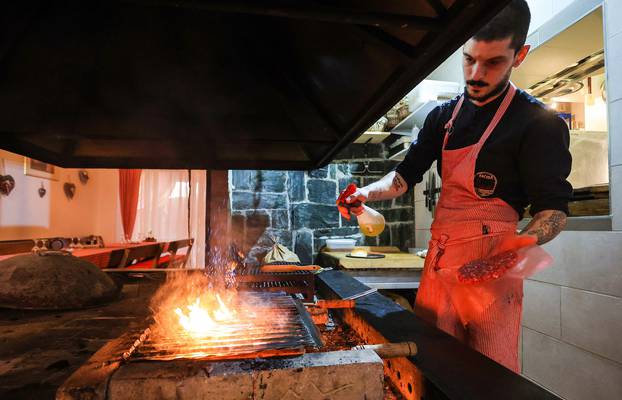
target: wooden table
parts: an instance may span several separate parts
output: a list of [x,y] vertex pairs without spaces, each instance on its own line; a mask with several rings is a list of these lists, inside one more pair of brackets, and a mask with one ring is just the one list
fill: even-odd
[[[92,263],[102,269],[107,267],[109,262],[111,253],[115,250],[131,248],[156,244],[164,244],[164,242],[142,242],[138,243],[112,243],[100,248],[74,248],[71,255]],[[20,253],[16,254],[0,255],[0,261],[21,254],[30,254],[28,253]]]
[[320,264],[324,267],[330,267],[344,270],[351,276],[371,288],[386,289],[414,289],[418,288],[425,259],[413,254],[401,252],[397,247],[359,246],[369,252],[376,252],[384,254],[385,258],[371,259],[346,257],[351,251],[322,251],[319,256]]

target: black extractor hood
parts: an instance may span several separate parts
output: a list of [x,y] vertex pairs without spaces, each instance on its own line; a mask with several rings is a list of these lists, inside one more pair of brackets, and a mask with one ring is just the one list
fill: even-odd
[[431,0],[243,1],[227,0],[129,1],[36,1],[2,1],[0,15],[0,148],[64,167],[242,169],[310,169],[323,166],[363,132],[506,4],[507,0]]

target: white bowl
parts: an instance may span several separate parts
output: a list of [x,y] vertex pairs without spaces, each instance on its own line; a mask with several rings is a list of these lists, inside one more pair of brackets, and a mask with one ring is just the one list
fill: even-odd
[[356,239],[326,239],[326,245],[328,250],[345,251],[350,250],[354,248],[356,244]]

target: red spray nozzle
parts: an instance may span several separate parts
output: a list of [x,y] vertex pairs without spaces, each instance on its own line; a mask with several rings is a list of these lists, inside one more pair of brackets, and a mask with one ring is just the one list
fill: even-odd
[[339,196],[336,202],[339,211],[342,216],[348,220],[350,220],[350,216],[349,209],[352,207],[357,207],[361,205],[361,201],[357,201],[352,203],[346,203],[346,199],[351,195],[356,192],[357,188],[356,184],[350,183],[346,188]]

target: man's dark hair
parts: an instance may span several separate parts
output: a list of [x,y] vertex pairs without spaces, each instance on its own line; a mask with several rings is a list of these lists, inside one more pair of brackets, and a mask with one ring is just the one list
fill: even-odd
[[511,46],[515,51],[519,51],[525,43],[530,23],[531,17],[530,11],[526,0],[512,0],[509,5],[505,8],[476,34],[472,38],[478,41],[491,41],[512,38]]

